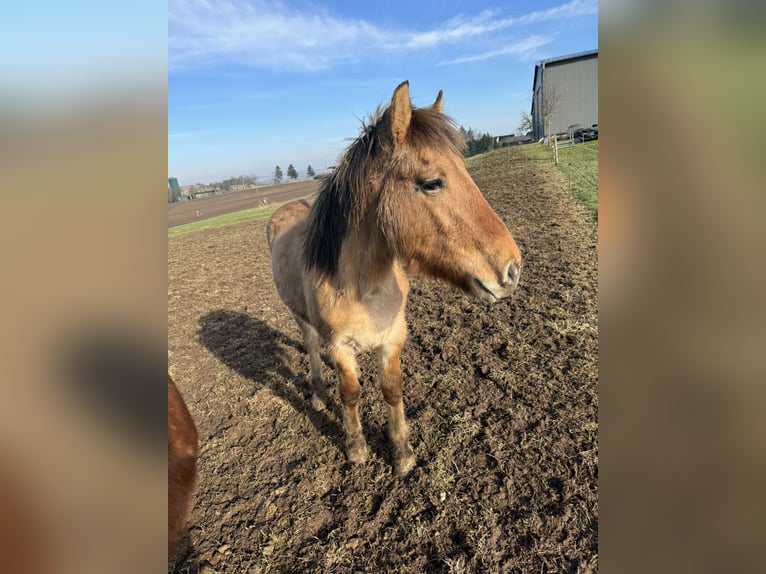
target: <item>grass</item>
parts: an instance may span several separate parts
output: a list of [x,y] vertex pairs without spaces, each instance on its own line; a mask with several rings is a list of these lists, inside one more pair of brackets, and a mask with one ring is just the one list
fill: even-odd
[[281,206],[295,199],[292,199],[287,201],[273,204],[266,206],[247,209],[206,219],[201,221],[197,221],[173,227],[168,229],[168,236],[170,237],[185,233],[240,223],[265,219],[269,217]]
[[[599,144],[598,139],[573,146],[559,146],[559,163],[556,167],[567,179],[570,190],[585,207],[594,219],[598,220],[598,156]],[[535,144],[531,144],[517,147],[521,153],[532,159],[548,160],[552,163],[552,148],[545,145]]]
[[470,169],[475,168],[482,158],[484,158],[487,154],[492,152],[487,152],[487,153],[475,155],[470,157],[465,158],[464,161],[466,168],[470,170]]

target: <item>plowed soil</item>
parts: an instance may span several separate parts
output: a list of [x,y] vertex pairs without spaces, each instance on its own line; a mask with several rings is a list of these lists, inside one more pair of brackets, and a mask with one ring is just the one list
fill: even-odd
[[471,173],[492,206],[507,224],[525,256],[520,287],[514,297],[489,306],[439,282],[415,280],[408,307],[409,337],[402,355],[405,407],[418,464],[405,479],[394,478],[385,426],[386,412],[371,360],[361,360],[363,390],[360,411],[371,454],[367,464],[352,466],[345,458],[336,377],[328,366],[329,409],[314,413],[309,400],[309,365],[298,328],[272,286],[264,220],[175,235],[169,238],[168,277],[169,313],[168,336],[170,369],[198,426],[200,438],[199,481],[189,532],[178,548],[175,572],[592,572],[597,570],[597,416],[598,348],[596,223],[568,192],[566,182],[548,162],[529,160],[517,148],[506,148],[468,162]]
[[168,227],[172,227],[250,208],[258,207],[308,195],[316,192],[319,186],[319,180],[310,179],[294,182],[267,186],[210,197],[199,198],[189,201],[185,200],[168,204]]

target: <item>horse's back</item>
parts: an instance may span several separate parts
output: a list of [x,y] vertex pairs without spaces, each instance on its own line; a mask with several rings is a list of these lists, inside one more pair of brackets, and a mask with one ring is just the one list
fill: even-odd
[[273,250],[274,243],[278,237],[305,220],[314,201],[305,199],[288,203],[277,209],[271,217],[267,229],[267,238],[270,250]]

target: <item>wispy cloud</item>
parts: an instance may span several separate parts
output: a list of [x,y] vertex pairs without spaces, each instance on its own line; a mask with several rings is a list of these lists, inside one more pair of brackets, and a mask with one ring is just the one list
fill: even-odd
[[257,0],[226,0],[219,2],[200,0],[169,0],[169,18],[168,58],[171,69],[201,66],[219,61],[232,61],[258,68],[278,69],[282,68],[311,70],[324,68],[352,59],[355,49],[367,41],[374,41],[382,34],[375,26],[363,21],[342,19],[324,13],[304,14],[290,12],[281,6]]
[[[260,69],[317,71],[380,53],[405,53],[426,48],[457,45],[511,29],[547,22],[597,14],[597,0],[574,0],[552,8],[504,18],[496,11],[485,11],[475,15],[463,15],[453,18],[430,30],[421,31],[385,29],[364,20],[342,18],[321,10],[299,12],[277,3],[260,0],[169,0],[168,9],[169,26],[168,57],[170,70],[207,67],[218,62],[231,62]],[[454,59],[446,63],[471,62],[506,54],[527,54],[536,47],[526,48],[536,36],[512,43],[507,37],[502,40],[509,46],[494,52]]]
[[460,16],[452,19],[433,30],[414,34],[406,41],[406,46],[413,48],[420,48],[432,46],[443,43],[455,43],[469,38],[480,37],[514,27],[519,27],[557,20],[564,20],[582,16],[597,14],[598,10],[597,0],[573,0],[565,4],[545,10],[531,12],[521,16],[505,18],[498,17],[497,11],[485,11],[473,17]]
[[463,56],[450,60],[439,62],[439,65],[445,65],[469,63],[485,60],[500,56],[514,55],[515,56],[529,56],[534,53],[537,49],[553,41],[555,38],[550,35],[544,37],[539,35],[533,35],[523,40],[506,46],[500,49],[472,55]]
[[582,16],[593,15],[598,13],[598,4],[597,0],[573,0],[569,2],[546,10],[536,11],[517,17],[507,18],[494,22],[495,29],[500,29],[512,26],[520,26],[529,25],[556,20],[564,20]]
[[450,19],[442,25],[432,30],[410,34],[404,44],[408,48],[424,48],[446,43],[455,43],[468,38],[479,36],[495,29],[495,25],[492,20],[496,13],[491,11],[484,11],[478,15],[469,17],[463,15]]

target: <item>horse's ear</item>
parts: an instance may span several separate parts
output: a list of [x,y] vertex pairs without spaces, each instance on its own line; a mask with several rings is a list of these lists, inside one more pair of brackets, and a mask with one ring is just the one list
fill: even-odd
[[440,90],[437,96],[436,100],[432,106],[432,109],[437,112],[442,113],[443,111],[443,94],[442,90]]
[[391,107],[391,113],[392,131],[395,144],[400,145],[404,143],[408,132],[412,115],[412,108],[409,96],[408,81],[403,81],[395,90],[392,98]]

